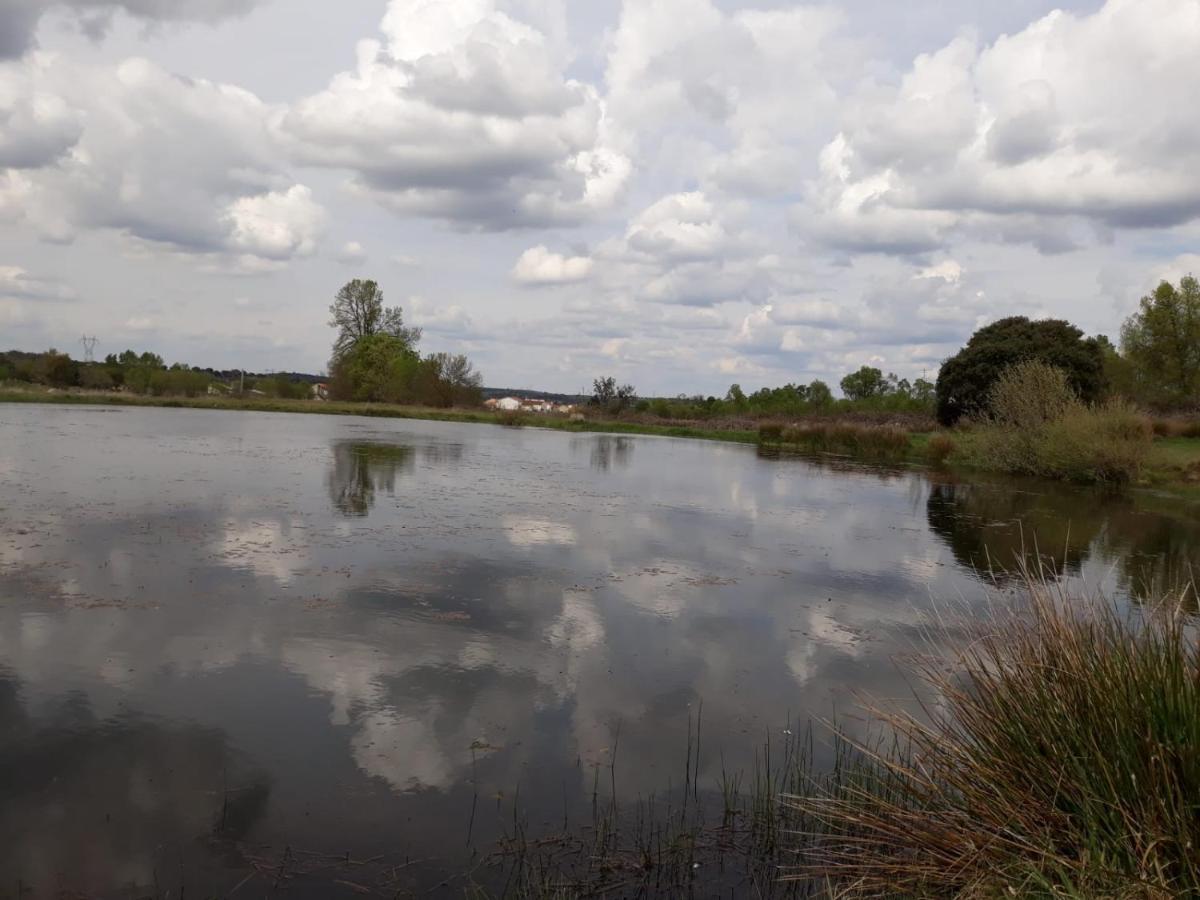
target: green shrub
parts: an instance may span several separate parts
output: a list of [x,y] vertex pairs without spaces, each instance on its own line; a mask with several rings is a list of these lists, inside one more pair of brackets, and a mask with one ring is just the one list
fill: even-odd
[[665,399],[659,398],[651,401],[649,408],[650,413],[660,418],[671,418],[671,406]]
[[1035,429],[1047,423],[1057,421],[1079,406],[1079,398],[1069,383],[1067,372],[1040,360],[1026,360],[1011,366],[1001,372],[989,392],[987,408],[991,421],[1017,429]]
[[102,390],[111,390],[114,385],[112,376],[106,368],[98,364],[89,364],[81,366],[79,374],[79,385],[85,389]]
[[1087,483],[1124,483],[1136,478],[1151,448],[1154,431],[1149,421],[1127,402],[1119,399],[1090,407],[1076,398],[1064,372],[1039,361],[1026,361],[1007,368],[997,380],[989,397],[990,417],[978,423],[971,436],[973,462],[989,469]]
[[524,425],[526,420],[525,415],[519,410],[499,410],[496,415],[496,420],[498,424],[510,427],[520,427]]
[[840,423],[807,426],[796,426],[783,429],[780,437],[781,443],[794,445],[813,452],[838,453],[879,460],[888,459],[901,459],[906,456],[911,442],[908,431],[892,426],[868,426]]

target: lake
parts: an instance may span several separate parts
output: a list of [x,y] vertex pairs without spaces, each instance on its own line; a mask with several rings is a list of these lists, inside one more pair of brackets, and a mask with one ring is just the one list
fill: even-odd
[[1009,582],[988,565],[1011,566],[1023,549],[1064,580],[1136,599],[1147,584],[1175,581],[1200,561],[1200,528],[1192,506],[1146,493],[1123,497],[1038,482],[980,479],[764,455],[749,446],[639,436],[585,435],[481,425],[224,411],[0,405],[0,856],[3,896],[265,895],[463,895],[469,879],[485,885],[503,877],[486,855],[504,835],[552,833],[589,820],[595,797],[665,798],[691,777],[696,803],[711,802],[724,772],[751,771],[765,739],[853,710],[858,696],[910,701],[902,659],[918,645],[921,622],[934,602],[974,604]]

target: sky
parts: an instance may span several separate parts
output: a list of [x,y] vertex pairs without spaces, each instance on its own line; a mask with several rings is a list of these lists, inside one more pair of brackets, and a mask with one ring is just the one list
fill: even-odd
[[1087,332],[1112,335],[1157,281],[1200,271],[1200,118],[1193,114],[1200,73],[1200,0],[1094,0],[1064,5],[1038,0],[851,0],[822,4],[719,0],[0,0],[0,349],[82,351],[80,336],[96,335],[98,354],[151,348],[172,362],[256,371],[321,371],[329,358],[328,303],[351,277],[371,278],[423,333],[422,350],[468,353],[490,385],[574,392],[609,373],[646,395],[705,394],[840,377],[865,364],[909,378],[930,377],[979,325],[1009,315],[1067,318]]

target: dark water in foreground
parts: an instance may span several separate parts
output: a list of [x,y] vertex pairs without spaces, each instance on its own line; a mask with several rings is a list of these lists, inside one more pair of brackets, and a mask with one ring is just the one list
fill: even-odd
[[[681,780],[689,725],[704,704],[699,789],[713,791],[720,769],[749,768],[764,735],[853,706],[855,692],[901,698],[909,692],[892,657],[909,649],[929,599],[982,598],[978,567],[1036,545],[1062,577],[1127,593],[1146,581],[1175,578],[1200,561],[1200,525],[1189,507],[1159,498],[1120,499],[1053,485],[992,481],[987,484],[759,457],[752,447],[642,437],[584,436],[468,425],[214,411],[0,406],[0,896],[177,894],[263,896],[281,866],[294,875],[280,891],[354,897],[364,884],[462,897],[462,883],[436,887],[512,826],[514,802],[535,830],[587,818],[596,771],[613,774],[622,797],[662,792]],[[331,868],[326,857],[347,856],[370,866]]]

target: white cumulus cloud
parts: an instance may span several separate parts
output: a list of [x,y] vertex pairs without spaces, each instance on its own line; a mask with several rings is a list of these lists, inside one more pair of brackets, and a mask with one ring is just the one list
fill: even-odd
[[593,261],[585,256],[566,256],[552,252],[544,245],[539,245],[523,251],[512,271],[513,278],[521,283],[535,285],[558,284],[576,282],[586,279],[592,271]]
[[421,0],[392,0],[382,25],[386,40],[360,42],[357,69],[334,76],[328,88],[293,105],[278,122],[299,161],[351,171],[357,189],[396,211],[449,220],[465,228],[491,230],[582,220],[613,202],[629,174],[630,162],[604,142],[604,103],[595,88],[564,75],[565,57],[553,37],[519,16],[516,5],[479,0],[451,4]]
[[[1110,0],[1090,15],[1057,11],[984,47],[965,37],[918,58],[896,87],[868,86],[849,102],[842,129],[823,151],[821,171],[803,215],[815,215],[815,234],[853,249],[915,252],[940,246],[951,236],[965,233],[1004,234],[996,219],[1036,216],[1045,221],[1080,219],[1099,229],[1171,226],[1200,217],[1200,119],[1178,113],[1190,106],[1195,84],[1200,83],[1200,3],[1195,0]],[[1025,236],[1036,245],[1039,222]]]

